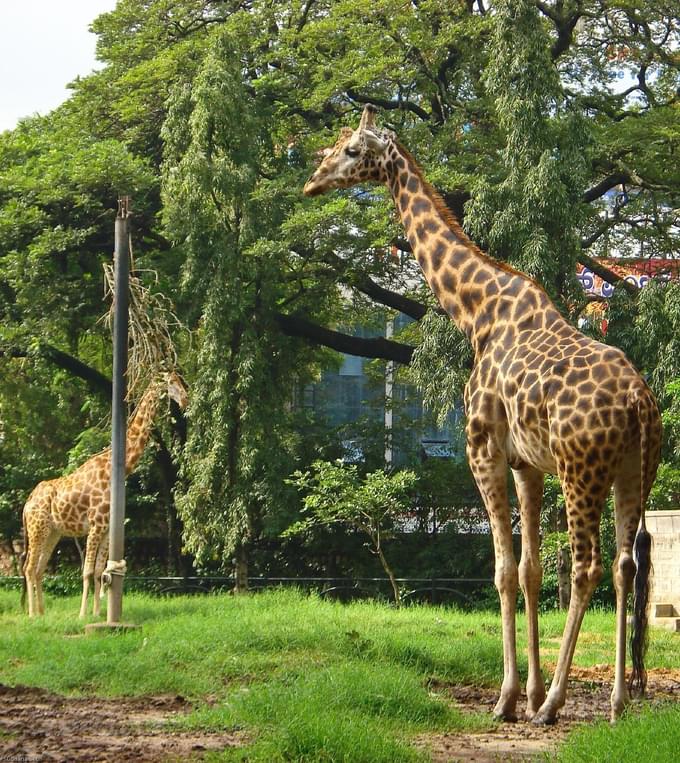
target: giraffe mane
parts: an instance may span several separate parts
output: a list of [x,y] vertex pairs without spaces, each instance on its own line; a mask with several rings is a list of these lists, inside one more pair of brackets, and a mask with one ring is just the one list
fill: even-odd
[[410,168],[419,178],[427,195],[444,222],[459,240],[479,257],[489,264],[513,275],[520,276],[545,291],[543,287],[534,279],[505,262],[497,259],[480,249],[470,238],[464,230],[456,216],[447,204],[441,194],[425,177],[420,167],[412,155],[397,138],[393,138],[393,142],[404,156],[410,163]]

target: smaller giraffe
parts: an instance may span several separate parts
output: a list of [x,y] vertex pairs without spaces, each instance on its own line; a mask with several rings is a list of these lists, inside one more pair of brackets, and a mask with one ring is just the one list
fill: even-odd
[[[85,617],[91,581],[94,577],[94,596],[93,615],[99,616],[101,575],[107,561],[110,505],[110,480],[111,460],[110,447],[89,459],[71,474],[39,483],[28,498],[23,510],[23,519],[25,543],[25,561],[23,569],[30,617],[44,613],[42,581],[49,558],[61,537],[87,537],[86,550],[82,576],[83,586],[80,617]],[[153,420],[161,398],[166,394],[184,410],[188,402],[186,387],[176,372],[170,372],[149,384],[129,424],[126,440],[126,476],[132,472],[139,460],[151,433]]]

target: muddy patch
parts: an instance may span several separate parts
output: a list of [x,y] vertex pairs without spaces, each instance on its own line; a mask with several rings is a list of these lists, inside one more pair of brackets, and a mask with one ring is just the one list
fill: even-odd
[[190,711],[191,707],[182,697],[147,697],[131,699],[106,700],[94,698],[68,698],[30,687],[9,687],[0,685],[0,760],[16,763],[64,763],[72,761],[86,763],[120,763],[200,760],[205,752],[243,745],[246,741],[244,735],[236,733],[173,732],[165,726],[167,722]]
[[[489,732],[461,734],[428,734],[419,736],[416,743],[419,748],[427,751],[436,763],[459,761],[463,762],[490,763],[544,760],[545,754],[554,751],[569,733],[580,724],[609,719],[611,686],[613,678],[613,666],[597,665],[590,668],[572,667],[567,700],[555,726],[537,727],[521,719],[524,711],[523,698],[518,705],[519,721],[515,723],[500,723]],[[431,690],[449,699],[464,712],[491,714],[497,698],[497,689],[431,683]],[[680,670],[655,669],[648,672],[647,702],[680,701]]]

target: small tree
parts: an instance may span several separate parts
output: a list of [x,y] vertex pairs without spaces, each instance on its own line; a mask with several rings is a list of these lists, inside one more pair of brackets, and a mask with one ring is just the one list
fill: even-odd
[[411,508],[411,497],[418,479],[414,471],[406,470],[389,473],[379,470],[367,474],[364,478],[360,477],[356,465],[345,465],[340,462],[315,461],[307,472],[296,471],[290,481],[304,494],[303,508],[306,518],[292,525],[283,533],[284,537],[301,534],[318,525],[343,524],[360,530],[369,537],[371,551],[377,555],[391,583],[396,607],[401,606],[401,596],[393,571],[386,558],[383,549],[383,541],[392,536],[394,519],[403,515]]

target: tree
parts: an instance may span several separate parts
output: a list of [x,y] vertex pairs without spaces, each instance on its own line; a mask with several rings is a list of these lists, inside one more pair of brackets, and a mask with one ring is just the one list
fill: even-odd
[[312,527],[340,524],[359,530],[369,538],[371,551],[378,556],[381,564],[391,583],[396,607],[401,606],[401,597],[397,580],[384,552],[383,542],[391,537],[395,521],[403,517],[412,507],[412,496],[418,480],[414,471],[402,470],[389,474],[381,470],[370,472],[362,480],[356,465],[315,461],[307,472],[294,472],[291,482],[304,494],[303,509],[304,519],[290,526],[284,533],[284,537],[307,533]]
[[[436,380],[430,391],[458,390],[466,377],[466,350],[458,335],[448,335],[430,296],[416,286],[415,266],[392,256],[392,247],[407,248],[381,189],[304,201],[298,195],[317,150],[357,117],[365,102],[374,102],[469,229],[498,256],[530,269],[576,321],[582,300],[572,284],[575,260],[617,284],[607,340],[622,345],[652,377],[658,394],[676,374],[669,361],[677,332],[662,318],[673,313],[673,290],[662,288],[641,295],[593,257],[613,251],[671,256],[678,250],[678,28],[670,2],[603,0],[501,2],[492,14],[484,0],[463,3],[348,0],[217,2],[210,0],[123,0],[94,23],[103,69],[74,83],[74,98],[49,117],[28,121],[0,137],[0,355],[0,366],[9,378],[21,367],[28,385],[39,390],[46,368],[61,369],[70,377],[58,390],[44,388],[33,406],[50,410],[50,394],[97,411],[100,383],[110,363],[98,319],[100,258],[108,255],[116,195],[125,189],[134,195],[137,264],[157,271],[160,289],[176,302],[178,315],[196,330],[200,367],[191,347],[183,347],[183,361],[204,396],[229,385],[217,372],[220,353],[233,378],[248,379],[250,371],[288,387],[311,377],[329,357],[319,346],[409,364],[416,353],[419,376]],[[418,323],[393,340],[357,338],[341,327],[387,307],[412,316]],[[289,468],[269,466],[267,439],[254,427],[243,441],[268,507],[288,502],[270,500],[275,473]],[[294,462],[300,429],[291,424],[294,413],[278,397],[271,410],[286,463]],[[197,465],[204,456],[198,434],[187,451],[185,478],[199,479]],[[71,443],[96,414],[65,416]],[[231,415],[259,395],[255,381],[230,402]],[[231,351],[239,317],[248,313],[241,353]],[[195,413],[211,450],[207,411]],[[41,445],[37,456],[45,464],[59,460]],[[230,233],[224,226],[238,208],[244,213]],[[250,421],[266,419],[265,403],[256,406]],[[41,428],[33,421],[25,443]],[[225,294],[233,296],[222,319]],[[86,389],[70,378],[88,378]],[[229,38],[219,53],[216,40]]]
[[173,96],[163,134],[166,143],[163,192],[168,236],[186,252],[182,289],[193,300],[192,320],[196,321],[197,348],[189,413],[190,427],[184,454],[178,505],[184,524],[186,545],[200,562],[216,558],[227,568],[235,555],[236,591],[247,589],[248,547],[260,535],[265,517],[274,513],[286,489],[283,480],[292,468],[288,405],[292,392],[288,381],[304,373],[304,357],[285,344],[275,317],[278,301],[296,302],[296,289],[286,288],[283,271],[288,263],[276,235],[285,213],[286,197],[269,178],[276,177],[288,158],[275,146],[268,128],[266,107],[249,97],[241,79],[239,40],[232,34],[216,29],[208,54],[191,88],[179,86]]

